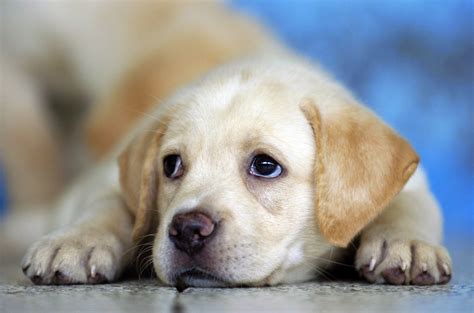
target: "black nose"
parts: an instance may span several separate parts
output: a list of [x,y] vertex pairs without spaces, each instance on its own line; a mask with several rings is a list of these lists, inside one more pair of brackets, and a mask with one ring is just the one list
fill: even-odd
[[201,212],[191,212],[187,213],[175,215],[169,229],[169,239],[175,244],[176,248],[184,252],[190,256],[198,252],[203,248],[205,244],[212,236],[215,230],[216,223],[207,215]]

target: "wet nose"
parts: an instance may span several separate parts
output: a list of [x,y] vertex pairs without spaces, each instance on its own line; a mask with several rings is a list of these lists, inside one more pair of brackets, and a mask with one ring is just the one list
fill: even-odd
[[190,213],[179,214],[174,216],[169,229],[169,237],[177,249],[182,251],[191,256],[191,255],[195,254],[201,250],[209,240],[214,232],[216,224],[211,217],[204,213],[195,211]]

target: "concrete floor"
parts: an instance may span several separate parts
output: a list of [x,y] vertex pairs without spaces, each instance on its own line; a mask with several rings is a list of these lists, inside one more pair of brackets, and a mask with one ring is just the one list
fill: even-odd
[[471,241],[450,248],[454,262],[454,278],[448,285],[425,287],[372,285],[361,282],[316,282],[267,288],[208,289],[190,288],[179,294],[174,288],[160,286],[156,280],[134,280],[113,284],[89,286],[35,286],[24,279],[17,264],[10,261],[0,265],[0,313],[21,312],[149,312],[170,312],[177,313],[202,312],[319,312],[474,312],[474,292],[473,249]]

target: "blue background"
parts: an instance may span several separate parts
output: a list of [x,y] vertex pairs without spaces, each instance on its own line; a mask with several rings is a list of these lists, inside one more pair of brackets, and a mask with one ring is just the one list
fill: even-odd
[[473,100],[474,76],[474,48],[473,1],[374,1],[365,0],[343,1],[257,1],[237,0],[230,3],[234,7],[256,17],[289,46],[303,55],[320,63],[360,99],[409,140],[421,156],[423,166],[427,171],[432,188],[443,208],[445,219],[445,227],[448,240],[464,234],[474,238],[474,135],[472,124],[474,120]]
[[[473,1],[409,1],[405,0],[389,1],[362,0],[346,1],[258,1],[236,0],[231,5],[254,16],[280,37],[283,42],[305,56],[321,63],[324,67],[353,91],[356,96],[369,106],[410,141],[420,154],[423,166],[427,169],[432,187],[444,210],[447,238],[466,234],[473,238],[474,212],[474,176],[473,105],[474,66]],[[5,186],[0,167],[0,217],[5,208]]]

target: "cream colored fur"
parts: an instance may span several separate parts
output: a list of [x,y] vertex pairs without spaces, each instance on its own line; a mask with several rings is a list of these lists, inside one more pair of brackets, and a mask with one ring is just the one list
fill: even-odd
[[[317,67],[279,49],[254,49],[251,55],[219,67],[195,82],[180,89],[164,101],[154,101],[154,108],[100,164],[90,169],[64,196],[58,206],[57,230],[36,242],[28,251],[22,263],[25,274],[36,283],[95,283],[117,280],[124,269],[137,258],[138,245],[143,239],[152,238],[151,260],[158,278],[164,283],[175,284],[174,275],[176,263],[172,256],[174,247],[168,237],[168,227],[176,214],[202,208],[223,221],[224,228],[214,240],[212,260],[205,269],[220,280],[190,280],[188,284],[198,286],[260,286],[307,281],[339,261],[352,240],[361,237],[354,265],[367,280],[374,282],[426,284],[445,283],[451,275],[451,260],[441,244],[442,222],[439,207],[429,190],[423,170],[419,167],[407,182],[419,159],[409,145],[369,111],[362,108],[348,92]],[[257,180],[248,175],[248,158],[257,152],[270,154],[284,166],[284,175],[274,180]],[[177,182],[169,182],[163,175],[162,160],[169,153],[180,153],[186,165],[186,174]],[[113,85],[107,77],[126,75],[126,71],[114,69],[100,77],[95,88],[108,91]],[[351,227],[331,227],[345,224],[348,216],[354,216]],[[78,65],[83,76],[94,70],[90,67]],[[124,63],[129,64],[144,53],[138,53]],[[347,125],[353,125],[358,132],[345,131]],[[364,134],[352,139],[351,134]]]
[[[159,278],[166,283],[171,283],[169,269],[173,262],[169,257],[173,248],[167,234],[168,225],[175,214],[197,207],[204,207],[221,216],[226,216],[227,233],[221,238],[219,257],[222,263],[217,262],[212,265],[215,272],[230,285],[264,285],[308,280],[313,277],[316,268],[328,266],[325,257],[333,247],[321,236],[314,223],[313,169],[316,149],[311,129],[299,107],[303,98],[313,96],[331,106],[349,95],[318,70],[309,65],[285,56],[272,57],[264,56],[221,68],[201,81],[184,89],[157,109],[137,132],[137,137],[155,130],[153,125],[171,110],[173,112],[154,160],[158,170],[149,174],[158,176],[157,206],[159,222],[142,235],[156,234],[153,246],[153,263]],[[43,283],[54,282],[53,275],[57,271],[69,276],[75,282],[94,282],[93,277],[99,271],[109,280],[116,279],[133,253],[131,230],[134,218],[125,207],[118,184],[116,158],[112,156],[104,165],[91,171],[90,177],[79,183],[66,198],[65,205],[72,213],[68,223],[59,231],[38,242],[29,252],[24,261],[28,277],[43,276]],[[439,270],[445,268],[450,275],[450,259],[441,245],[441,218],[438,207],[427,186],[424,175],[420,168],[401,192],[381,214],[361,231],[361,243],[356,260],[357,269],[375,262],[372,269],[376,281],[384,282],[383,273],[385,269],[400,266],[406,273],[408,282],[425,269],[433,276],[436,282],[440,281]],[[277,182],[252,182],[241,169],[241,163],[256,148],[271,150],[286,167],[288,175]],[[166,154],[177,150],[181,153],[192,169],[178,190],[174,184],[164,183],[159,162]],[[242,79],[242,72],[250,71],[250,78]],[[338,261],[337,248],[330,261]]]

